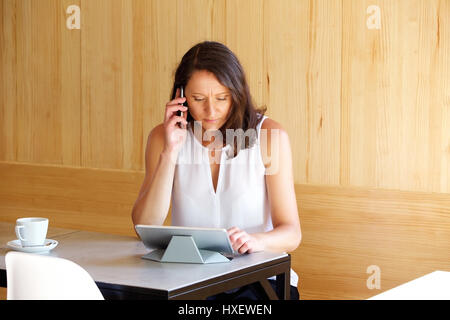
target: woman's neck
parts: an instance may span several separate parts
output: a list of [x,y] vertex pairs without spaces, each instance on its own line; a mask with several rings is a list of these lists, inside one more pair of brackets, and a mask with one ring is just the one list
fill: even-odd
[[203,146],[209,149],[214,149],[219,150],[223,148],[223,137],[222,139],[222,143],[217,142],[216,144],[215,141],[216,137],[215,134],[219,135],[220,134],[221,134],[219,130],[217,129],[211,129],[208,131],[212,133],[204,135],[208,130],[206,130],[202,125],[201,130],[201,137],[198,136],[198,129],[194,131],[194,138],[196,138],[202,145]]

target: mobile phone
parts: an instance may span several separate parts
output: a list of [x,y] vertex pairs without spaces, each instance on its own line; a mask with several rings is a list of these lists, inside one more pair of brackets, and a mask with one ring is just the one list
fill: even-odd
[[[180,86],[180,97],[185,97],[184,94],[184,90],[183,86]],[[178,111],[178,116],[183,116],[183,111]],[[179,127],[185,129],[183,124],[179,123]],[[182,105],[187,107],[187,103],[186,101],[182,103]]]

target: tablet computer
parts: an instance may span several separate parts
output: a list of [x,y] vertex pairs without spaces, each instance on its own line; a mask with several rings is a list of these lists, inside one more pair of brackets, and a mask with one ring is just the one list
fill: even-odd
[[167,247],[173,236],[192,236],[198,249],[208,250],[228,254],[233,254],[234,252],[226,229],[214,228],[187,227],[171,226],[146,225],[136,225],[135,227],[136,231],[147,248],[152,249],[164,249]]

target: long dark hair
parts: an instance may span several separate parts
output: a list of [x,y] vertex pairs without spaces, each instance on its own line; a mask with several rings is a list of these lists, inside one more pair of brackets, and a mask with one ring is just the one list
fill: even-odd
[[[177,88],[181,86],[185,87],[192,75],[196,71],[205,70],[213,73],[221,84],[230,90],[232,98],[232,103],[230,112],[227,120],[220,129],[222,137],[226,137],[226,130],[231,129],[235,130],[242,129],[243,133],[252,128],[256,133],[256,128],[266,111],[268,107],[256,108],[250,93],[243,68],[235,54],[227,47],[221,43],[212,41],[205,41],[195,45],[185,53],[175,72],[174,83],[171,96],[171,100],[175,98]],[[240,149],[249,148],[253,146],[256,140],[251,138],[247,139],[241,135],[241,141],[238,136],[233,141],[233,157],[237,156]],[[187,118],[188,123],[193,127],[194,120],[188,111]]]

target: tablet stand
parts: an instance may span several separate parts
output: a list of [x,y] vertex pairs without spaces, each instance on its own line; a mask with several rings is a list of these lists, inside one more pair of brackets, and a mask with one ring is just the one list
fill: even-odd
[[169,244],[165,250],[154,250],[141,258],[162,262],[194,263],[206,264],[209,263],[214,263],[229,262],[229,259],[217,252],[206,250],[198,249],[192,236],[172,236]]

